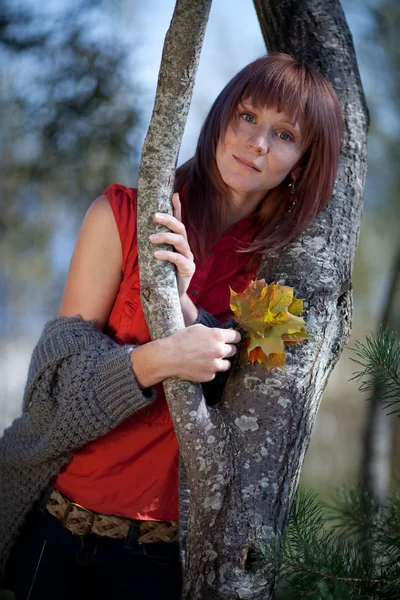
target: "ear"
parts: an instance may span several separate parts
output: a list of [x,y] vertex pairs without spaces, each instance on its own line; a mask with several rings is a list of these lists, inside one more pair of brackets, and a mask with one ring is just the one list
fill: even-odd
[[302,167],[298,166],[293,169],[290,174],[292,178],[293,181],[297,180],[300,176],[302,172]]

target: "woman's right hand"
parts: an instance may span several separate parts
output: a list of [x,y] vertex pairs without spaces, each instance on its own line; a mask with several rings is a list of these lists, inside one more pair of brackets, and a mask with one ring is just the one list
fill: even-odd
[[236,344],[240,342],[241,336],[237,331],[230,329],[208,328],[200,324],[196,324],[177,331],[170,336],[135,348],[130,354],[134,372],[139,383],[144,388],[149,387],[170,377],[178,377],[182,379],[197,382],[205,382],[213,380],[218,372],[226,371],[232,366],[228,358],[236,355]]

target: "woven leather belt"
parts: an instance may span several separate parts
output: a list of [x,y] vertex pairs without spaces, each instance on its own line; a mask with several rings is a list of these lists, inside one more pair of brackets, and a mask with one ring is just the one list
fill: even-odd
[[[133,521],[127,518],[114,515],[104,515],[90,510],[70,500],[57,490],[53,490],[46,507],[47,511],[59,520],[65,528],[75,535],[80,536],[85,536],[91,532],[100,536],[104,536],[116,539],[122,539],[127,537],[130,526]],[[174,521],[151,521],[137,520],[138,526],[138,534],[137,541],[140,543],[169,542],[178,541],[179,537],[179,529],[178,522]]]

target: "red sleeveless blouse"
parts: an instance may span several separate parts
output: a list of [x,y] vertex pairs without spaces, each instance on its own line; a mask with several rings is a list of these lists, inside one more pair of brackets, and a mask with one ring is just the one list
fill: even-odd
[[[178,474],[179,458],[179,447],[165,398],[162,385],[158,383],[155,387],[157,394],[155,401],[144,408],[137,411],[111,431],[79,450],[52,483],[57,489],[76,502],[92,510],[105,514],[116,514],[133,519],[154,520],[179,520]],[[140,283],[138,265],[136,227],[136,190],[115,184],[105,191],[113,211],[121,240],[123,259],[123,275],[119,290],[104,330],[108,335],[121,344],[144,344],[151,340],[140,302]],[[224,322],[231,315],[229,304],[229,285],[236,291],[242,292],[255,276],[258,265],[249,271],[247,267],[250,254],[236,253],[235,249],[253,240],[257,230],[258,215],[254,214],[243,219],[224,234],[204,265],[197,267],[188,291],[192,301]]]

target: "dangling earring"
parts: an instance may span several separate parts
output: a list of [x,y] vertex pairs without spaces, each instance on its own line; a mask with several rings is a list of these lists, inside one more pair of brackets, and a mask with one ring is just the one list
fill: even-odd
[[289,197],[289,204],[287,212],[290,213],[292,209],[296,206],[297,202],[297,197],[295,194],[295,184],[296,180],[292,180],[288,187],[291,188],[290,194]]

